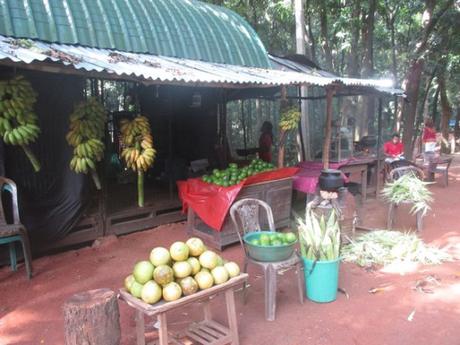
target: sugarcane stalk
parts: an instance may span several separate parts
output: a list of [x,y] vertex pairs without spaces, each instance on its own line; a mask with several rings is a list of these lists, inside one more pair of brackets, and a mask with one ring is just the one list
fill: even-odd
[[140,207],[144,207],[144,173],[143,171],[139,169],[138,172],[137,186],[138,188],[138,206]]
[[32,165],[34,169],[35,172],[39,172],[41,168],[40,162],[38,160],[34,154],[29,147],[30,146],[25,145],[21,145],[22,148]]
[[91,171],[91,175],[94,182],[97,190],[101,190],[101,183],[96,170],[94,169],[90,169]]

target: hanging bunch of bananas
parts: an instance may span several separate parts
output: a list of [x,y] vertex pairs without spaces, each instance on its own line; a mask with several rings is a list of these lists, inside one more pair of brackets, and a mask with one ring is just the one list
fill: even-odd
[[143,116],[138,116],[132,121],[124,119],[120,121],[120,126],[124,148],[121,154],[126,163],[127,167],[132,169],[134,171],[139,171],[146,172],[153,163],[156,152],[153,146],[153,140],[149,122],[147,118]]
[[28,145],[36,141],[40,133],[40,129],[37,124],[38,119],[33,109],[37,99],[37,95],[29,81],[22,76],[18,76],[12,79],[0,81],[0,134],[3,138],[4,144],[21,146],[32,164],[37,173],[40,169],[40,163],[30,149]]
[[124,147],[121,156],[125,161],[127,167],[138,173],[138,203],[139,207],[144,207],[144,174],[153,163],[156,153],[155,149],[153,147],[153,139],[151,133],[150,125],[148,119],[144,116],[138,116],[132,120],[124,119],[120,121],[120,129],[122,137],[122,143]]
[[288,131],[293,130],[297,128],[300,120],[301,114],[299,110],[295,107],[291,107],[282,112],[281,117],[279,124],[280,129],[284,131]]
[[68,143],[74,148],[73,157],[70,162],[70,168],[77,173],[86,173],[91,172],[94,181],[97,189],[101,189],[100,182],[96,170],[96,163],[103,159],[104,153],[104,145],[102,140],[104,136],[106,117],[106,112],[102,104],[95,98],[93,97],[77,105],[70,117],[70,129],[66,137]]

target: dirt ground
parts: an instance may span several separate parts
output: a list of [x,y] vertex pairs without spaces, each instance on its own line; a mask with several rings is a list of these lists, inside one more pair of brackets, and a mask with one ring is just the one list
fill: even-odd
[[[352,264],[342,264],[340,274],[340,287],[348,293],[349,298],[340,292],[337,301],[327,304],[319,304],[307,301],[302,305],[298,302],[294,272],[288,272],[279,278],[276,321],[272,322],[264,321],[263,279],[260,271],[250,266],[250,286],[247,305],[242,305],[240,291],[236,294],[239,322],[240,344],[245,345],[267,344],[286,345],[308,344],[313,345],[364,345],[431,344],[460,345],[459,331],[460,321],[460,260],[438,266],[388,267],[384,270],[367,271]],[[63,328],[62,305],[72,294],[85,290],[107,287],[115,290],[122,286],[123,278],[128,275],[137,260],[147,258],[152,246],[168,246],[174,241],[187,239],[183,223],[168,225],[118,238],[108,238],[97,247],[87,247],[37,259],[33,262],[35,275],[31,281],[26,280],[23,264],[17,273],[12,273],[6,266],[0,269],[0,345],[63,344]],[[432,210],[425,219],[422,236],[425,241],[447,247],[456,257],[460,258],[459,198],[460,194],[460,158],[451,170],[449,188],[443,188],[439,183],[431,186],[435,199]],[[362,210],[365,226],[383,228],[385,224],[385,206],[381,201],[369,200]],[[120,303],[122,334],[122,344],[135,344],[133,313],[125,304]],[[176,329],[183,328],[189,321],[201,319],[201,310],[196,306],[168,315],[169,323]],[[431,285],[432,294],[414,290],[415,282],[429,275],[434,275],[440,283]],[[415,218],[400,209],[396,223],[398,229],[406,230],[415,228]],[[242,263],[243,254],[239,244],[222,251],[223,257]],[[223,298],[219,297],[213,301],[213,307],[220,321],[226,322],[223,310]],[[368,290],[383,286],[383,291],[372,294]],[[147,327],[150,332],[155,331],[151,321]]]

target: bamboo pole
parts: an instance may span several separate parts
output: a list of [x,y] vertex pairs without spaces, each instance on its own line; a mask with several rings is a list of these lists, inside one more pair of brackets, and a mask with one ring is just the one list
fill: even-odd
[[330,157],[329,157],[331,141],[332,113],[333,109],[332,104],[333,98],[335,91],[335,87],[326,87],[326,117],[325,136],[323,146],[323,155],[322,159],[324,168],[327,169],[329,168],[329,163]]

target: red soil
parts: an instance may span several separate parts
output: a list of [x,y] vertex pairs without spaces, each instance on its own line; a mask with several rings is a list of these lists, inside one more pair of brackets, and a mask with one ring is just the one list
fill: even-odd
[[[352,264],[342,264],[340,275],[340,286],[349,294],[349,299],[343,294],[339,294],[337,301],[327,304],[318,304],[308,301],[301,305],[297,299],[295,279],[292,272],[287,272],[279,280],[276,322],[266,322],[264,317],[263,278],[258,270],[250,266],[250,286],[247,305],[242,305],[240,293],[236,293],[239,322],[240,342],[244,345],[270,344],[283,345],[306,344],[313,345],[356,344],[377,345],[388,344],[449,345],[460,344],[458,328],[460,323],[460,261],[436,266],[426,267],[397,267],[368,272]],[[0,268],[0,344],[63,344],[63,328],[62,305],[73,293],[96,288],[107,287],[115,290],[119,288],[137,260],[147,258],[151,248],[160,245],[167,246],[174,241],[187,239],[183,224],[173,224],[115,239],[104,240],[101,246],[94,248],[89,247],[37,259],[33,262],[35,275],[31,281],[27,281],[23,266],[14,274],[6,267]],[[425,241],[448,247],[460,259],[459,197],[460,193],[460,165],[451,169],[450,184],[447,189],[438,184],[430,187],[435,197],[433,209],[425,219],[423,237]],[[370,200],[362,210],[365,226],[384,228],[385,224],[385,207],[380,201]],[[135,344],[133,313],[125,304],[120,303],[123,344]],[[197,320],[201,317],[199,307],[192,307],[167,316],[173,328],[182,328],[188,320]],[[441,285],[430,286],[434,293],[423,293],[413,289],[417,281],[430,274],[438,278]],[[415,218],[400,209],[395,226],[401,229],[414,228]],[[223,257],[242,263],[242,251],[238,244],[223,251]],[[225,313],[217,313],[223,305],[223,298],[216,298],[213,306],[220,319],[225,322]],[[368,290],[383,285],[388,286],[382,291],[372,295]],[[152,323],[147,326],[153,331]]]

